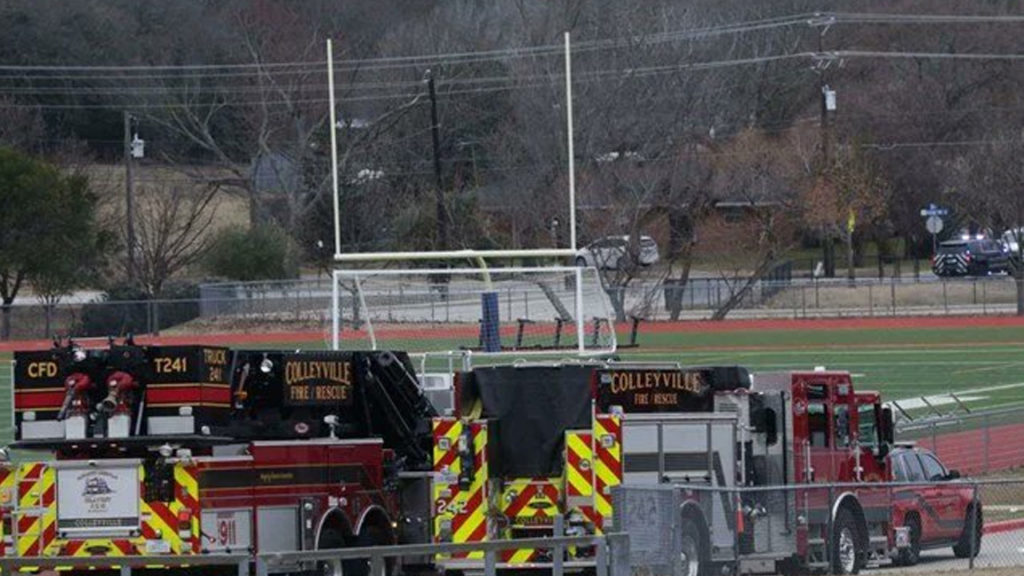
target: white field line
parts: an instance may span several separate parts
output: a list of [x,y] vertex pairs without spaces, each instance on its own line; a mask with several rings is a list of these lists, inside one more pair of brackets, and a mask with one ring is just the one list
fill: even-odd
[[1015,389],[1024,387],[1024,382],[1017,383],[975,388],[942,394],[919,397],[911,397],[894,400],[902,408],[908,410],[926,407],[925,400],[934,406],[956,403],[952,396],[955,395],[963,402],[974,402],[988,398],[988,396],[979,396],[979,394]]

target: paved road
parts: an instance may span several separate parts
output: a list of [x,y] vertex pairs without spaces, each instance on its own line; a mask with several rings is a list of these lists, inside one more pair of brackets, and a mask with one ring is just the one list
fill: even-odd
[[[986,534],[983,538],[982,547],[979,555],[975,560],[975,568],[1000,567],[1019,567],[1024,574],[1024,530],[1018,530],[993,534]],[[882,574],[928,574],[968,569],[968,560],[954,558],[951,547],[922,552],[921,560],[918,565],[910,568],[900,568],[892,569],[884,567],[876,572]]]

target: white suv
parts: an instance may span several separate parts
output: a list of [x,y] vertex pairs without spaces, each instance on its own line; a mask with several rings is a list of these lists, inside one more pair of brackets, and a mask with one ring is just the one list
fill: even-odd
[[[598,239],[577,251],[575,259],[575,265],[583,267],[595,267],[601,269],[617,270],[629,267],[631,256],[628,251],[631,238],[627,235],[621,236],[609,236]],[[657,244],[650,236],[642,235],[639,241],[639,253],[635,261],[642,266],[648,266],[655,263],[659,260],[659,253]]]

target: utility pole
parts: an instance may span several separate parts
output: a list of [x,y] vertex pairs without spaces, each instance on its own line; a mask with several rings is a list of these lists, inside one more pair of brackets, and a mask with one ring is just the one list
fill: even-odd
[[124,136],[124,158],[126,173],[125,206],[126,212],[126,236],[128,267],[128,277],[130,281],[134,281],[136,276],[134,214],[133,207],[133,170],[131,125],[132,117],[128,111],[123,111]]
[[[822,155],[822,170],[827,172],[829,164],[829,123],[827,101],[827,93],[828,87],[826,73],[829,63],[824,57],[823,38],[829,27],[830,22],[824,22],[824,27],[819,31],[817,39],[817,47],[819,58],[817,63],[819,83],[820,111],[820,144]],[[835,277],[835,255],[832,234],[825,230],[823,234],[823,250],[824,276],[830,278]]]
[[437,236],[439,245],[435,249],[442,250],[448,250],[448,244],[447,213],[445,209],[444,192],[442,178],[440,154],[439,124],[437,110],[435,85],[433,72],[428,70],[427,75],[428,88],[431,105],[431,132],[432,136],[434,172],[436,181],[436,218]]

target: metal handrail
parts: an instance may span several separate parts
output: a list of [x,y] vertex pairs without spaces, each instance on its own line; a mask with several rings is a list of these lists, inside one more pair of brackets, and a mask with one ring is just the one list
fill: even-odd
[[113,557],[107,556],[50,556],[28,557],[0,557],[0,570],[6,573],[15,572],[23,568],[86,568],[100,566],[114,566],[120,568],[122,574],[130,573],[130,568],[139,568],[156,565],[169,566],[190,566],[237,565],[239,570],[238,574],[246,574],[253,556],[247,554],[198,554],[196,555],[154,555],[122,556]]
[[[506,550],[539,548],[552,549],[552,572],[554,576],[562,576],[565,562],[562,556],[569,546],[594,546],[596,550],[594,566],[597,576],[618,576],[628,572],[628,545],[628,535],[624,533],[610,533],[602,535],[564,536],[485,541],[481,542],[417,544],[362,547],[312,551],[282,552],[271,552],[258,554],[256,560],[257,576],[263,576],[272,573],[271,566],[282,564],[288,566],[318,562],[332,564],[335,573],[340,573],[341,563],[347,560],[370,559],[370,574],[374,576],[384,574],[384,559],[390,558],[473,552],[484,552],[484,575],[494,576],[498,568],[497,553]],[[619,566],[609,571],[610,564]]]
[[376,556],[387,558],[468,552],[497,552],[515,549],[550,548],[574,546],[596,546],[604,544],[609,538],[615,540],[629,537],[624,533],[613,533],[604,535],[546,537],[454,543],[406,544],[379,546],[352,547],[335,549],[262,553],[257,555],[258,559],[272,563],[307,562],[360,559]]

